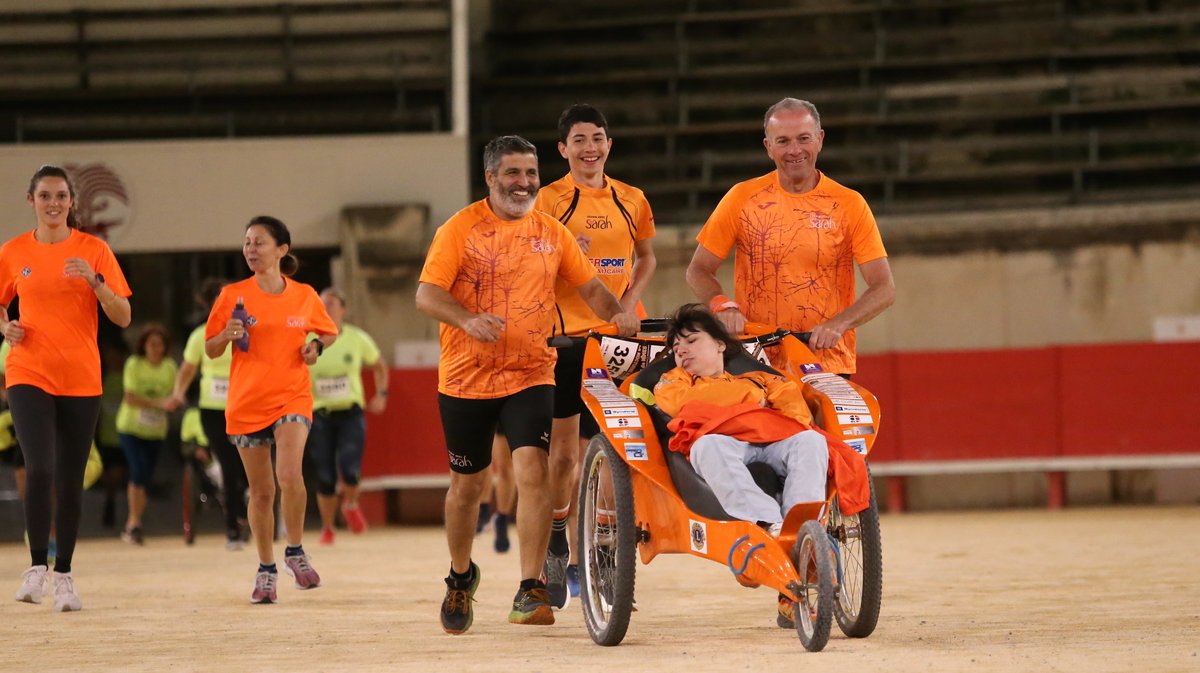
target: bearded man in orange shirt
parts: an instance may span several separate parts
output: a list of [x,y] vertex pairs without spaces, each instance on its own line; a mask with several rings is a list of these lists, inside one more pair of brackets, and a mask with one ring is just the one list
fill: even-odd
[[[855,329],[878,315],[894,302],[896,286],[873,214],[862,195],[833,181],[816,167],[825,136],[816,106],[806,101],[786,97],[767,110],[764,119],[764,145],[777,170],[734,186],[722,199],[697,237],[699,243],[685,275],[690,288],[708,306],[732,334],[742,333],[746,321],[774,324],[787,329],[812,333],[810,345],[820,358],[824,371],[845,375],[856,372]],[[735,248],[735,299],[728,299],[716,274],[728,253]],[[855,299],[855,262],[868,286],[861,296]]]
[[554,217],[533,209],[540,184],[536,148],[522,137],[504,136],[490,141],[483,154],[489,196],[460,211],[438,229],[427,255],[416,295],[417,309],[440,321],[439,405],[451,468],[451,483],[444,506],[451,565],[441,612],[442,629],[451,634],[463,634],[473,621],[472,601],[480,581],[480,568],[470,559],[479,499],[487,483],[494,434],[498,427],[507,437],[512,454],[518,493],[518,525],[522,579],[508,621],[518,624],[553,624],[554,618],[545,584],[539,579],[549,538],[551,509],[548,475],[548,452],[553,409],[555,354],[546,341],[554,332],[555,283],[560,279],[576,290],[590,308],[605,321],[616,323],[622,336],[635,334],[640,323],[599,279],[570,231]]

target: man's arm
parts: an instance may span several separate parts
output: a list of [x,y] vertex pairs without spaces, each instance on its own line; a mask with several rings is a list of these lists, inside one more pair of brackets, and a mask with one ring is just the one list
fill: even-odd
[[608,288],[602,283],[598,277],[594,277],[576,289],[581,297],[597,316],[609,322],[615,323],[621,336],[632,336],[636,334],[640,326],[640,322],[635,313],[624,310],[621,304]]
[[890,265],[886,256],[861,264],[859,267],[868,288],[853,304],[827,322],[813,328],[809,346],[816,349],[833,348],[845,332],[868,322],[894,303],[895,297],[895,287]]
[[698,244],[692,260],[687,268],[685,276],[689,287],[697,298],[714,310],[715,315],[731,334],[736,335],[744,331],[746,319],[744,315],[736,305],[721,309],[712,305],[712,300],[717,297],[726,295],[716,275],[719,268],[724,260]]
[[461,329],[473,338],[484,343],[491,343],[497,341],[504,328],[504,319],[498,316],[486,313],[476,314],[472,313],[462,306],[446,289],[430,283],[422,282],[418,286],[416,297],[416,307],[423,313],[445,324]]
[[633,264],[630,285],[620,299],[623,310],[627,312],[636,313],[636,308],[650,282],[657,265],[656,257],[653,250],[652,239],[643,239],[635,242],[635,259]]

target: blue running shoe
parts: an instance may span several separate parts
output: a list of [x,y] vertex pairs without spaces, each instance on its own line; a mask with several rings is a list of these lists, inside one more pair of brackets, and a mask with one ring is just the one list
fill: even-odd
[[566,574],[567,584],[570,595],[573,598],[578,598],[580,593],[579,572],[578,564],[572,564],[567,566]]

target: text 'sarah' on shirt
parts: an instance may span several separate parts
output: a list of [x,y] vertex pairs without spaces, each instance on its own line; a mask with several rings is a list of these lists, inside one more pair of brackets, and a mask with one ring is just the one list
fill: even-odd
[[550,215],[534,210],[517,222],[498,219],[484,198],[457,213],[436,231],[419,280],[446,289],[468,312],[493,314],[506,320],[500,337],[494,344],[477,341],[458,328],[443,323],[440,327],[439,391],[449,396],[471,399],[491,399],[506,396],[536,385],[553,385],[556,354],[546,341],[554,332],[555,282],[561,277],[571,288],[579,288],[597,275],[568,230]]
[[101,365],[97,342],[99,302],[87,279],[63,275],[66,261],[71,258],[85,259],[95,272],[104,276],[106,285],[118,296],[131,297],[130,288],[109,246],[100,239],[77,230],[71,230],[66,240],[53,244],[39,243],[32,231],[13,238],[0,248],[0,304],[7,306],[19,296],[19,320],[26,333],[24,339],[13,349],[7,365],[6,382],[7,387],[22,384],[33,385],[52,395],[69,396],[99,396],[102,392]]
[[[822,174],[815,188],[806,194],[793,195],[781,189],[775,172],[734,185],[722,199],[696,238],[706,250],[723,259],[735,248],[735,299],[748,320],[777,326],[796,331],[808,331],[845,310],[855,301],[855,263],[861,264],[887,256],[876,222],[864,198],[857,192],[843,186]],[[855,373],[855,332],[849,329],[834,348],[817,351],[826,372]]]
[[[598,190],[579,184],[569,174],[539,190],[535,208],[551,215],[564,224],[575,238],[585,234],[590,240],[586,255],[604,285],[620,300],[631,284],[636,242],[652,239],[656,233],[652,210],[642,191],[618,180],[605,176],[606,186]],[[556,334],[580,335],[606,323],[594,313],[578,293],[561,279],[556,286]]]

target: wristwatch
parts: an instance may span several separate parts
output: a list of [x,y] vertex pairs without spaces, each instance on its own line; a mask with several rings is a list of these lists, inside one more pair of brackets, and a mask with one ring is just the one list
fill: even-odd
[[99,273],[95,273],[94,276],[93,281],[89,283],[90,287],[94,290],[105,284],[105,277]]

